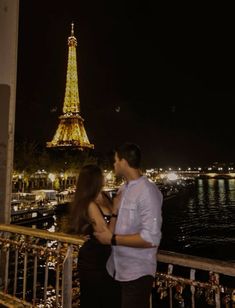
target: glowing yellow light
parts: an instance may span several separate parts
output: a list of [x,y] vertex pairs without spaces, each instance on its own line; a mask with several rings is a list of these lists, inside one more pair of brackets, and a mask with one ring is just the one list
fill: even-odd
[[112,172],[109,172],[106,176],[107,181],[108,180],[112,180],[113,179],[113,175]]
[[210,173],[209,176],[210,177],[212,178],[216,176],[218,174],[214,173]]

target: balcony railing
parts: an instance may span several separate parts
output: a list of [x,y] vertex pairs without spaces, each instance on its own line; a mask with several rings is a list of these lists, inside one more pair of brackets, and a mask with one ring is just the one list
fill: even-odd
[[[8,307],[63,307],[70,308],[74,304],[77,308],[79,304],[79,283],[77,275],[77,258],[79,250],[84,241],[80,238],[62,233],[53,233],[43,230],[34,229],[12,225],[0,225],[0,251],[2,286],[0,294],[0,302],[10,303]],[[189,307],[203,307],[203,302],[212,307],[235,307],[235,263],[219,261],[163,251],[158,252],[158,269],[152,296],[152,307]]]
[[6,294],[10,294],[15,297],[19,298],[23,301],[31,302],[33,306],[40,307],[72,307],[72,298],[74,298],[72,291],[79,291],[78,281],[73,279],[77,268],[76,262],[79,249],[84,241],[76,236],[59,233],[53,233],[43,230],[29,228],[10,225],[0,225],[0,251],[2,286],[2,293]]
[[216,260],[198,257],[165,251],[159,251],[157,258],[158,262],[158,270],[156,274],[155,285],[158,296],[164,303],[164,307],[188,307],[197,308],[206,307],[235,307],[235,263]]

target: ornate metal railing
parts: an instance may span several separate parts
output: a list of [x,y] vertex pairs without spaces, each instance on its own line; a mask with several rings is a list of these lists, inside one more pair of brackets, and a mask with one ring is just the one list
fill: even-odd
[[[79,296],[79,283],[77,275],[77,256],[83,240],[75,236],[59,233],[52,233],[44,230],[34,229],[12,225],[0,225],[0,258],[1,262],[0,275],[2,279],[0,295],[0,302],[9,303],[9,307],[62,307],[71,308],[73,302],[78,308]],[[156,274],[155,287],[152,294],[152,307],[201,307],[205,307],[204,303],[213,307],[235,307],[235,263],[219,261],[164,251],[158,251],[158,270]]]
[[161,302],[163,307],[193,307],[191,308],[200,307],[231,307],[235,308],[235,263],[204,258],[164,251],[159,251],[157,258],[158,260],[158,270],[156,274],[155,285],[157,293],[157,300]]
[[72,307],[72,300],[75,296],[72,292],[79,292],[78,282],[76,278],[76,262],[79,249],[84,241],[75,236],[59,233],[52,233],[44,230],[34,229],[12,225],[0,225],[0,253],[1,267],[0,271],[2,280],[2,294],[10,294],[14,297],[20,298],[24,302],[30,302],[35,307]]

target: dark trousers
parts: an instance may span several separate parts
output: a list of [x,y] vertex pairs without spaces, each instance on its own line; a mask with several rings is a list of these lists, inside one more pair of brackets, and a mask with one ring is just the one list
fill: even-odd
[[152,276],[148,275],[135,280],[126,282],[120,282],[121,288],[121,293],[122,301],[121,308],[149,308],[150,306],[150,296],[152,289],[154,279]]
[[109,276],[107,272],[103,271],[80,271],[80,308],[120,308],[121,306],[120,284]]

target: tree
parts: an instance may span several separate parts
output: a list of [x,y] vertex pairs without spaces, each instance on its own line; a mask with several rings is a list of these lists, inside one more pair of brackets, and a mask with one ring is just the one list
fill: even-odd
[[21,143],[15,143],[14,154],[14,170],[18,171],[19,172],[26,172],[30,174],[31,174],[37,170],[38,165],[37,161],[38,151],[38,143],[36,142],[29,142],[25,140]]

